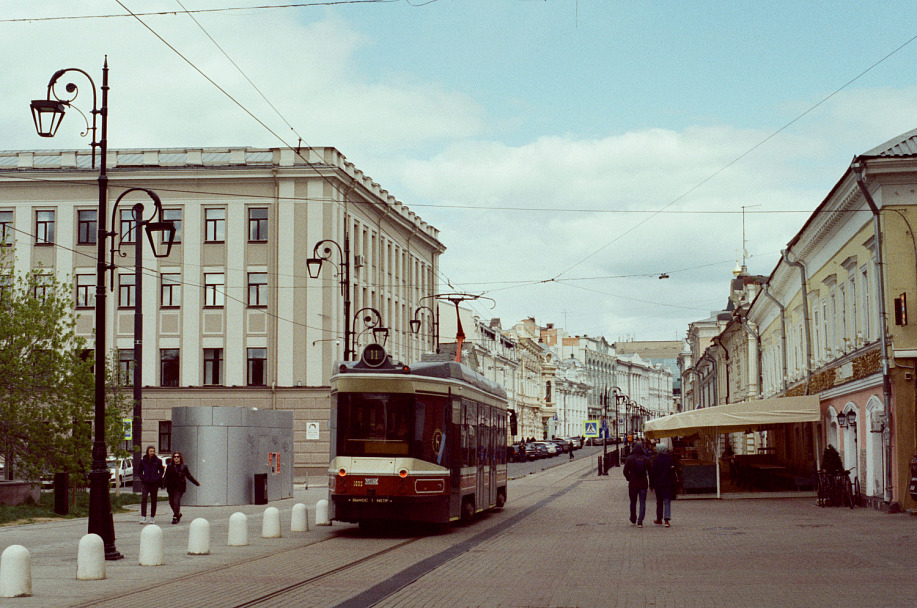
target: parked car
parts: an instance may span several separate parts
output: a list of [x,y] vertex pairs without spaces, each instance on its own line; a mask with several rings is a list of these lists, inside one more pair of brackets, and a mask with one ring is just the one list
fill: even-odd
[[533,461],[544,456],[539,453],[538,447],[532,442],[525,443],[525,452],[526,460]]
[[515,443],[507,447],[507,462],[524,462],[527,458],[526,450],[521,443]]
[[543,446],[547,452],[547,456],[557,456],[560,452],[559,447],[554,442],[548,441],[538,441],[534,443],[539,446]]
[[113,487],[118,486],[122,486],[133,483],[133,459],[129,457],[127,458],[109,458],[106,463],[111,475],[111,484]]

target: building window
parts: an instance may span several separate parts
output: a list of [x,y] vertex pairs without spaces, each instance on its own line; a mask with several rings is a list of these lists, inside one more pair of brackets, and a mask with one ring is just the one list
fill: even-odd
[[268,238],[268,208],[249,208],[249,242],[266,242]]
[[12,246],[14,238],[13,221],[13,211],[0,211],[0,244],[7,246]]
[[80,245],[95,245],[97,242],[97,210],[78,210],[78,236],[77,243]]
[[205,242],[224,242],[225,238],[225,209],[218,208],[205,209]]
[[13,287],[13,277],[9,274],[0,274],[0,302],[4,301],[12,291]]
[[248,307],[263,307],[267,305],[267,281],[268,277],[267,273],[248,273]]
[[136,278],[133,273],[129,274],[119,274],[119,297],[118,302],[119,308],[133,308],[135,305],[136,289]]
[[224,273],[207,273],[204,275],[205,299],[205,306],[210,307],[222,307],[225,301],[224,284]]
[[222,349],[204,349],[204,385],[222,385],[223,353]]
[[179,349],[161,349],[160,361],[161,373],[161,386],[168,387],[175,387],[179,386]]
[[55,211],[51,210],[47,211],[36,211],[36,231],[35,229],[36,244],[53,244],[55,241]]
[[265,386],[266,358],[266,348],[247,348],[247,386]]
[[134,243],[136,222],[134,216],[133,209],[121,209],[119,215],[120,219],[119,226],[119,232],[120,238],[119,243],[128,244]]
[[[163,221],[169,221],[173,222],[175,229],[175,235],[173,240],[173,244],[177,244],[181,242],[182,230],[181,232],[182,218],[182,209],[162,209],[161,216]],[[168,232],[162,232],[162,243],[168,243]]]
[[76,308],[93,308],[95,305],[95,295],[96,279],[95,275],[89,274],[78,274],[76,277]]
[[53,282],[53,276],[46,273],[38,273],[35,277],[35,281],[33,289],[34,297],[39,300],[45,300],[47,293]]
[[161,287],[160,304],[161,308],[177,308],[181,306],[181,274],[175,273],[163,273],[161,276]]
[[119,383],[122,386],[133,386],[133,375],[135,364],[133,349],[119,349],[118,353],[119,359],[118,363]]
[[159,421],[158,438],[158,451],[161,453],[172,453],[172,425],[171,421]]

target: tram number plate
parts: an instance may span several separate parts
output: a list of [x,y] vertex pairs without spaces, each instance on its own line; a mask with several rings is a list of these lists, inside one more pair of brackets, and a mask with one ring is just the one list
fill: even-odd
[[364,483],[368,486],[372,486],[371,485],[375,486],[379,485],[379,478],[366,478]]

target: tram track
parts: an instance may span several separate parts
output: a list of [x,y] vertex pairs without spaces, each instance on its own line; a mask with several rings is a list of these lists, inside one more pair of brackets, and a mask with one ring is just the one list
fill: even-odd
[[[336,608],[362,608],[375,605],[398,592],[420,578],[429,574],[450,561],[472,550],[484,542],[492,540],[510,531],[513,527],[574,488],[584,478],[592,474],[590,470],[585,473],[563,475],[560,479],[568,481],[562,487],[511,516],[477,532],[468,538],[411,564],[386,577],[381,581],[370,586],[356,595],[336,604],[330,604]],[[296,594],[313,584],[340,575],[348,575],[357,570],[427,537],[413,538],[388,548],[363,557],[353,562],[303,580],[233,606],[233,608],[248,608],[267,605],[284,599],[284,605],[310,605],[308,601],[296,598]],[[544,486],[531,490],[520,496],[521,500],[544,491]],[[576,477],[571,482],[569,477]]]

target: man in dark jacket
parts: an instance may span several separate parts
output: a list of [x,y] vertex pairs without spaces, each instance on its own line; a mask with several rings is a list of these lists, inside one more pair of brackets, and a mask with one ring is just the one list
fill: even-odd
[[668,451],[668,446],[661,442],[656,448],[657,454],[653,460],[650,475],[650,486],[656,494],[656,515],[655,524],[662,525],[664,520],[665,527],[670,527],[671,509],[671,501],[676,490],[675,485],[674,462]]
[[[158,499],[158,492],[163,477],[164,469],[163,464],[157,455],[155,447],[151,445],[147,449],[146,454],[140,459],[140,469],[139,473],[141,482],[141,524],[150,523],[155,523],[155,519]],[[148,521],[146,515],[147,509],[147,499],[151,495],[150,517]]]
[[[642,529],[645,515],[647,489],[649,484],[648,474],[651,464],[644,451],[643,447],[637,442],[624,463],[623,473],[628,482],[630,505],[630,522]],[[639,498],[639,516],[636,510],[636,503]]]

